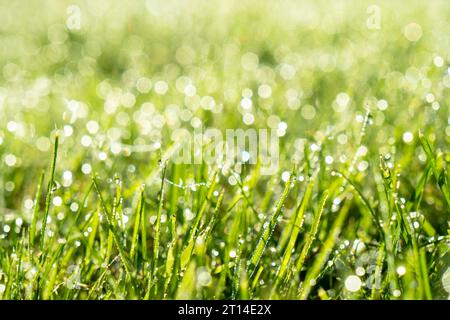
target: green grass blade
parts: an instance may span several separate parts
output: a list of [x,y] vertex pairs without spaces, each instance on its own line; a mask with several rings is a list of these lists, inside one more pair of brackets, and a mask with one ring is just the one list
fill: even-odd
[[130,252],[130,258],[133,262],[134,261],[136,251],[138,243],[139,227],[140,227],[141,219],[142,214],[144,205],[144,191],[142,187],[141,190],[138,204],[135,216],[134,226],[133,230],[131,247]]

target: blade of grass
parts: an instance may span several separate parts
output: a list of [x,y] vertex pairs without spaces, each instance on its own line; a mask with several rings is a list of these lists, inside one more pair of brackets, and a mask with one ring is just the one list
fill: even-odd
[[121,243],[118,231],[116,229],[116,225],[111,214],[107,208],[107,207],[100,190],[95,176],[93,176],[92,179],[93,183],[101,204],[107,224],[108,228],[111,233],[112,237],[117,248],[126,272],[130,279],[133,279],[133,274],[134,269],[126,252]]
[[156,296],[158,288],[157,281],[157,275],[158,267],[160,240],[161,218],[164,202],[164,190],[166,171],[166,164],[164,164],[162,168],[162,174],[160,190],[160,196],[157,214],[155,225],[155,232],[153,252],[153,270],[152,277],[154,285],[155,294]]
[[311,178],[306,188],[305,193],[300,203],[297,208],[295,215],[295,218],[288,244],[285,249],[281,264],[276,276],[275,284],[273,288],[273,294],[276,289],[283,278],[288,267],[297,239],[298,235],[303,224],[304,219],[304,215],[310,200],[312,193],[315,179]]
[[181,253],[180,260],[180,265],[181,269],[184,269],[190,261],[193,251],[196,237],[199,225],[208,205],[209,202],[212,197],[216,183],[217,171],[215,171],[210,180],[210,184],[208,188],[206,196],[203,200],[199,210],[191,227],[189,233],[186,244]]
[[36,229],[39,211],[40,206],[40,202],[42,190],[43,183],[44,181],[45,173],[46,172],[42,171],[37,189],[34,202],[34,207],[32,220],[29,235],[29,242],[30,248],[34,243],[35,239]]
[[341,208],[320,250],[311,267],[309,268],[304,280],[300,287],[298,295],[299,299],[303,300],[307,299],[312,289],[315,285],[318,276],[323,266],[327,260],[342,229],[342,226],[347,216],[350,206],[351,202],[346,200],[344,204]]
[[52,157],[51,172],[50,179],[48,183],[46,198],[45,205],[44,216],[42,222],[42,226],[40,236],[40,248],[42,252],[44,249],[46,228],[47,226],[47,221],[50,209],[52,199],[54,191],[55,179],[55,174],[57,155],[58,153],[59,135],[57,132],[55,135],[53,155]]
[[264,224],[262,231],[254,251],[247,265],[247,274],[249,274],[249,278],[251,278],[262,256],[274,230],[278,222],[278,219],[282,211],[283,206],[295,177],[295,164],[292,168],[289,179],[285,184],[284,190],[279,200],[276,208],[274,213],[269,221]]
[[144,190],[142,186],[140,193],[139,201],[138,204],[135,216],[134,226],[133,230],[131,247],[130,252],[130,257],[131,261],[135,261],[135,255],[138,242],[139,228],[141,220],[142,213],[144,205]]

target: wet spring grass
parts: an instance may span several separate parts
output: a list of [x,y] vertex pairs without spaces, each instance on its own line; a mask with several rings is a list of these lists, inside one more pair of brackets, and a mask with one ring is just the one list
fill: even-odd
[[[381,15],[380,28],[370,29],[366,24],[369,3],[362,1],[329,4],[309,2],[195,1],[195,5],[151,1],[127,4],[118,1],[77,3],[82,20],[80,30],[67,23],[69,1],[30,2],[27,7],[1,1],[0,104],[0,299],[447,299],[450,293],[450,257],[449,92],[450,88],[448,28],[449,5],[444,1],[433,1],[426,5],[414,0],[407,7],[387,1],[378,2]],[[225,129],[270,128],[279,136],[279,167],[272,175],[262,175],[261,164],[216,162],[179,165],[171,161],[176,143],[199,127]]]

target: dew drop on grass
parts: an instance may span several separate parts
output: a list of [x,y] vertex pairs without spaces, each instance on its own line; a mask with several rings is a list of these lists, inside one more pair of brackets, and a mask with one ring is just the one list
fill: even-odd
[[15,222],[16,226],[21,227],[23,223],[23,219],[19,217],[15,220]]
[[355,271],[356,275],[359,276],[363,276],[365,273],[365,269],[362,267],[357,267]]
[[382,99],[381,99],[379,100],[378,100],[377,104],[377,108],[381,111],[383,111],[387,109],[388,107],[388,102],[386,100]]
[[14,191],[15,187],[15,183],[13,181],[9,181],[5,183],[5,190],[9,192],[10,192]]
[[88,135],[83,135],[85,136],[82,136],[81,140],[81,144],[83,147],[87,147],[91,146],[92,142],[92,138]]
[[17,159],[15,155],[11,154],[7,154],[4,159],[6,165],[11,167],[16,165],[17,161]]
[[358,171],[362,172],[366,170],[368,168],[369,164],[367,161],[361,161],[358,165]]
[[204,237],[203,235],[199,235],[196,239],[195,242],[196,246],[200,246],[204,244]]
[[325,157],[325,162],[326,164],[331,165],[334,161],[333,157],[329,155]]
[[311,151],[318,151],[320,150],[320,146],[318,144],[314,143],[310,146]]
[[241,100],[240,104],[241,106],[244,110],[250,110],[252,107],[252,100],[250,98],[245,97]]
[[188,208],[187,207],[184,211],[184,217],[187,221],[191,221],[195,216],[195,214]]
[[402,137],[404,142],[408,144],[412,142],[414,138],[414,136],[412,132],[408,131],[406,131],[406,132],[402,134],[404,135]]
[[348,291],[352,292],[356,292],[359,291],[362,285],[361,279],[357,276],[355,275],[351,275],[347,277],[345,281],[345,287]]
[[284,171],[281,176],[281,178],[283,182],[287,182],[289,180],[290,176],[290,172],[288,171]]

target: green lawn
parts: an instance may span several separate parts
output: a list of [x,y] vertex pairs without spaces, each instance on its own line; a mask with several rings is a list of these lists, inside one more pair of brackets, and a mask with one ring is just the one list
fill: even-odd
[[[450,131],[450,6],[447,0],[421,1],[258,1],[254,0],[134,1],[12,1],[0,0],[0,299],[448,299],[450,295]],[[210,150],[210,140],[183,154],[192,160],[181,163],[174,160],[179,142],[209,128],[224,135],[229,130],[265,129],[276,135],[278,164],[270,174],[264,172],[262,160],[250,153],[255,141],[245,144],[235,160],[193,161]]]

